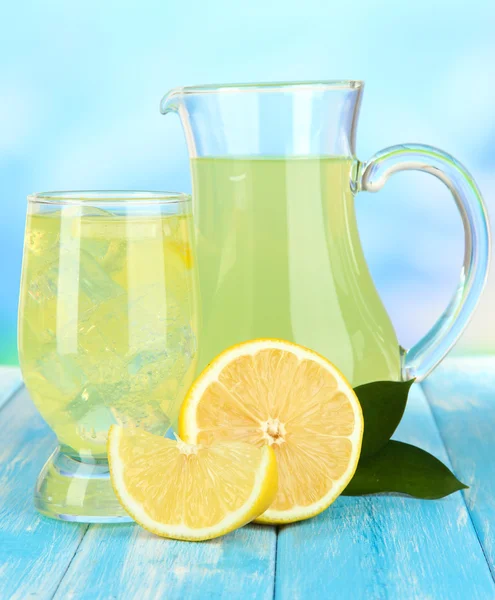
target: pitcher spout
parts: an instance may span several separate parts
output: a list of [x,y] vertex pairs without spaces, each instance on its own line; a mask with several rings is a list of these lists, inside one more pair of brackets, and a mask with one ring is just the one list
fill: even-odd
[[175,88],[167,93],[162,99],[160,103],[160,112],[164,115],[170,113],[176,113],[178,112],[183,90],[183,88]]

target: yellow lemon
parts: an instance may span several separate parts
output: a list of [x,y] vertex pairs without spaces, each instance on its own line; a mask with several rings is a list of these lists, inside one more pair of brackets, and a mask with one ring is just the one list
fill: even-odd
[[363,433],[363,417],[359,402],[351,386],[335,366],[323,357],[304,347],[284,341],[271,339],[260,339],[234,346],[217,357],[204,371],[192,386],[182,406],[179,418],[180,436],[188,442],[209,444],[215,441],[237,440],[261,447],[267,444],[276,452],[279,479],[277,495],[269,508],[257,521],[267,523],[287,523],[309,518],[326,509],[341,493],[352,478],[358,463]]
[[208,446],[188,444],[180,440],[175,441],[151,434],[136,428],[128,429],[114,425],[109,429],[108,454],[113,488],[123,507],[134,520],[147,530],[164,537],[193,541],[211,539],[227,533],[251,521],[265,511],[274,499],[277,488],[277,470],[274,452],[269,446],[258,447],[242,442],[220,441]]

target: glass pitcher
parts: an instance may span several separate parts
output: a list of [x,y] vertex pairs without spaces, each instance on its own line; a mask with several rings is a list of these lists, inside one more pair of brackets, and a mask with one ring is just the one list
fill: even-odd
[[[162,100],[161,113],[178,112],[185,132],[191,163],[203,322],[200,337],[199,369],[227,347],[249,339],[264,337],[287,339],[316,350],[336,364],[354,386],[373,380],[423,379],[447,353],[466,326],[480,296],[486,277],[489,254],[489,237],[486,212],[477,186],[467,171],[454,158],[435,148],[414,144],[386,148],[364,163],[355,157],[355,139],[363,85],[360,80],[186,87],[172,90]],[[448,307],[430,331],[410,350],[401,349],[391,322],[375,288],[362,251],[355,216],[354,195],[361,190],[377,192],[394,172],[415,169],[433,174],[450,188],[461,215],[465,233],[465,254],[459,286]]]

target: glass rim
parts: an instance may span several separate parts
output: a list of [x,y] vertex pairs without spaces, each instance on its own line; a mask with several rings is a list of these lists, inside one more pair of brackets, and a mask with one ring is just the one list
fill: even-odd
[[124,202],[127,204],[133,203],[141,205],[146,204],[175,204],[191,201],[191,195],[180,192],[160,191],[128,190],[74,190],[72,191],[62,191],[40,192],[34,193],[27,196],[28,202],[45,204],[70,205],[113,204],[112,203],[120,204]]
[[360,80],[309,80],[307,81],[292,81],[270,82],[240,83],[214,84],[196,85],[177,88],[174,91],[187,94],[223,92],[280,91],[287,88],[310,89],[358,90],[364,87],[364,81]]

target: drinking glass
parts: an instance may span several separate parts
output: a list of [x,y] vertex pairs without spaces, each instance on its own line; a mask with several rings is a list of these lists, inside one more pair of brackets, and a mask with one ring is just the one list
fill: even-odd
[[178,192],[68,192],[42,193],[29,196],[25,238],[19,314],[19,356],[25,384],[42,416],[55,433],[59,444],[40,474],[35,491],[35,505],[40,512],[59,519],[86,522],[111,522],[128,520],[128,516],[119,505],[111,488],[106,451],[107,432],[112,424],[140,427],[157,434],[165,434],[177,417],[183,394],[191,382],[196,360],[198,316],[196,274],[190,197]]

